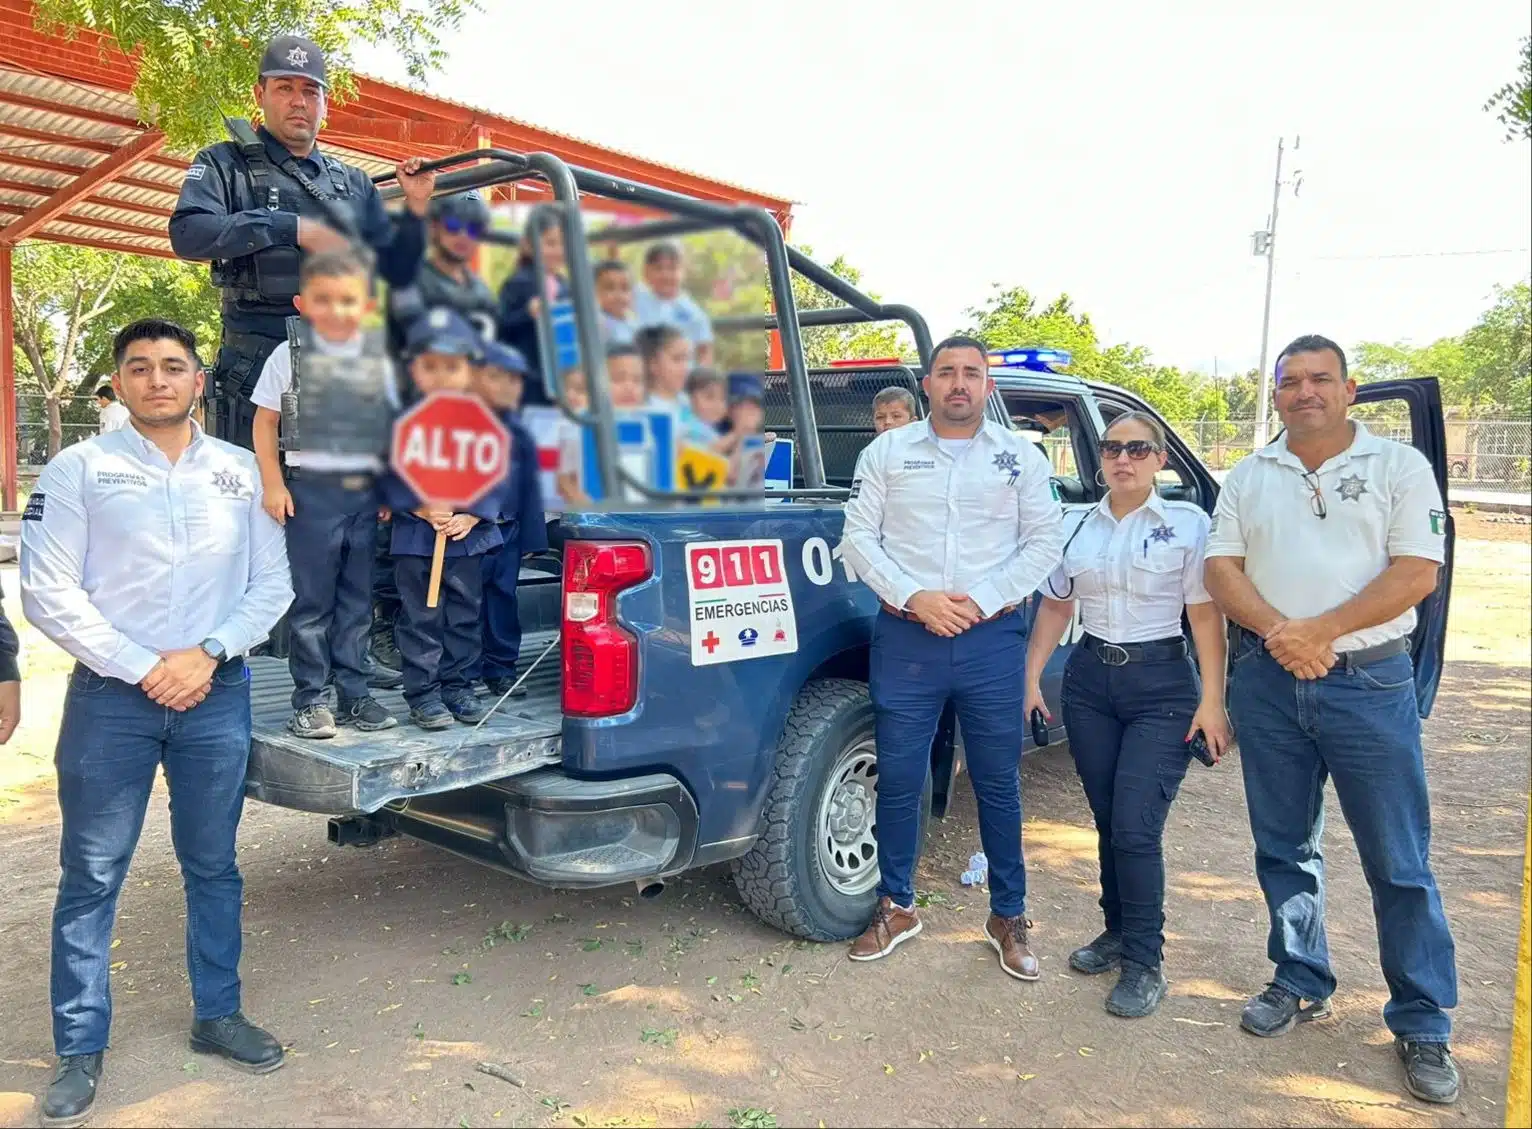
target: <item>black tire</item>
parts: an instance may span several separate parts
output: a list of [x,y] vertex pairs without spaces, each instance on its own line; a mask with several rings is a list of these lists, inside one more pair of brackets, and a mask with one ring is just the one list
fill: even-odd
[[[821,801],[842,752],[871,739],[874,731],[873,712],[866,684],[850,680],[826,679],[809,683],[799,692],[788,715],[776,753],[775,780],[767,800],[766,828],[751,850],[732,864],[734,879],[743,901],[761,920],[793,936],[818,941],[846,940],[860,933],[869,921],[875,900],[875,885],[854,896],[834,888],[819,859],[816,824]],[[931,807],[931,780],[928,772],[921,817],[922,842]]]

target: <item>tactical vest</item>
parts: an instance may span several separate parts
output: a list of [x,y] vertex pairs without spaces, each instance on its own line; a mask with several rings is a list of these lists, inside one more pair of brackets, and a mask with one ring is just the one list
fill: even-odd
[[495,339],[499,301],[479,276],[471,271],[465,284],[443,272],[428,261],[423,261],[412,286],[389,291],[389,310],[391,335],[396,348],[402,347],[404,336],[410,324],[431,309],[439,307],[449,308],[460,314],[487,340]]
[[312,328],[302,318],[291,318],[288,325],[292,364],[292,385],[282,399],[282,449],[356,456],[382,456],[387,452],[394,415],[390,386],[397,378],[381,332],[364,330],[361,356],[352,357],[327,353],[317,347]]
[[[333,223],[318,201],[333,201],[347,208],[351,194],[345,166],[336,159],[321,153],[325,172],[318,181],[308,176],[293,158],[282,162],[280,167],[273,163],[259,139],[254,144],[234,142],[234,163],[245,188],[236,211],[259,207]],[[291,245],[269,247],[253,254],[211,263],[211,281],[225,296],[243,304],[274,307],[273,312],[289,312],[299,288],[300,247]]]

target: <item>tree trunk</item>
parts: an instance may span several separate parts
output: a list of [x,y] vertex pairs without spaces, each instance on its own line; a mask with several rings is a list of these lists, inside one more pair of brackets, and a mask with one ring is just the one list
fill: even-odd
[[58,454],[62,445],[62,431],[61,406],[59,398],[53,394],[45,398],[45,404],[48,432],[48,442],[47,449],[49,461]]

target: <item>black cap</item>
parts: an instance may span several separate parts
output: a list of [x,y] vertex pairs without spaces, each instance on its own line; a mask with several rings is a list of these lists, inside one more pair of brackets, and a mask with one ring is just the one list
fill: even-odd
[[411,358],[427,352],[464,356],[477,361],[483,354],[484,341],[457,312],[445,307],[435,307],[417,319],[408,327],[404,352]]
[[469,190],[461,193],[444,196],[436,196],[431,199],[428,214],[430,219],[436,220],[451,216],[470,223],[476,223],[485,229],[489,226],[492,218],[490,210],[482,195],[476,190]]
[[311,79],[327,89],[327,80],[324,54],[317,44],[310,40],[299,36],[284,35],[273,38],[268,45],[262,58],[259,75],[262,79],[274,77],[299,77]]

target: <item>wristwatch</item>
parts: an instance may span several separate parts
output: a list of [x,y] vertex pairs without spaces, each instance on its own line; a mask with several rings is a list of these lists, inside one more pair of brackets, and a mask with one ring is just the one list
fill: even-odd
[[200,642],[200,648],[211,658],[220,664],[226,660],[227,654],[225,648],[217,639],[210,637]]

